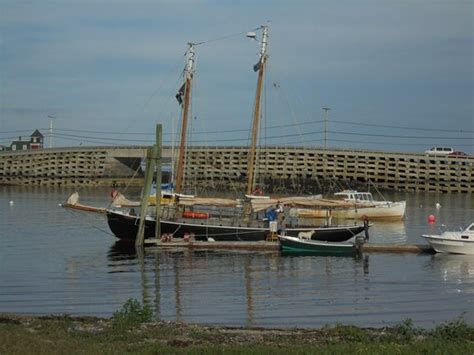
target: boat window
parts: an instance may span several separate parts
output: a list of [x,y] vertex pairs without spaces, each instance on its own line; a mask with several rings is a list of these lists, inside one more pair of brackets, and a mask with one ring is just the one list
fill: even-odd
[[474,231],[474,224],[472,224],[469,229],[470,231]]
[[461,235],[461,238],[464,239],[469,239],[469,236],[465,235]]
[[354,199],[354,195],[352,194],[350,194],[350,199],[353,200]]

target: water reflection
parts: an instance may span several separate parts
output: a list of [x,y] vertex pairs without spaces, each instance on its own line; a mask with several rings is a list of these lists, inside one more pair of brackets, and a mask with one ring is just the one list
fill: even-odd
[[301,311],[301,303],[317,301],[331,303],[340,296],[341,288],[353,291],[364,275],[369,275],[369,255],[343,257],[313,256],[283,256],[274,252],[265,253],[206,250],[193,251],[189,249],[161,249],[157,248],[137,249],[131,244],[115,243],[110,249],[108,255],[110,273],[127,272],[140,274],[140,291],[143,303],[149,305],[153,302],[156,319],[171,319],[179,321],[205,321],[210,323],[239,324],[251,327],[261,325],[261,319],[257,320],[257,315],[266,317],[270,314],[279,314],[278,307],[284,307],[287,313],[292,307]]
[[443,281],[449,281],[456,284],[471,285],[468,288],[464,287],[464,292],[474,293],[474,255],[461,255],[442,253],[437,253],[432,256],[430,262],[430,266],[439,273]]
[[407,243],[408,238],[405,225],[405,221],[374,221],[372,228],[369,229],[370,238],[369,242],[376,243],[389,243],[400,244]]
[[250,327],[254,325],[254,317],[253,298],[252,275],[252,260],[250,256],[246,255],[244,259],[244,270],[245,272],[244,277],[246,281],[245,284],[246,291],[247,307],[247,319],[246,326]]
[[[381,326],[411,318],[421,326],[430,326],[435,322],[450,321],[466,311],[466,320],[474,325],[474,288],[473,261],[470,257],[446,255],[382,254],[375,253],[358,258],[304,257],[281,257],[279,253],[265,253],[146,249],[138,255],[133,245],[115,243],[103,216],[68,211],[57,206],[74,190],[62,189],[0,187],[0,238],[4,247],[0,253],[0,312],[38,314],[64,313],[110,317],[131,297],[153,306],[156,314],[163,320],[181,319],[191,323],[280,327],[315,327],[338,322],[368,326]],[[407,199],[407,214],[404,222],[390,223],[374,221],[370,242],[393,242],[422,243],[421,234],[439,231],[439,225],[444,222],[451,231],[474,220],[474,199],[468,194],[393,193],[385,197],[390,200]],[[80,189],[81,199],[87,204],[103,206],[108,205],[110,189]],[[431,227],[425,218],[430,214],[437,214],[437,223]],[[441,203],[441,208],[436,210],[435,203]],[[8,205],[10,200],[16,201],[13,206]]]
[[136,249],[136,253],[139,263],[139,267],[141,279],[142,291],[142,301],[144,305],[150,306],[149,295],[149,290],[146,270],[145,267],[145,251],[143,246],[141,247],[137,247]]
[[132,243],[117,241],[111,246],[109,250],[108,255],[109,260],[114,262],[124,260],[131,260],[136,259],[137,253],[134,244]]

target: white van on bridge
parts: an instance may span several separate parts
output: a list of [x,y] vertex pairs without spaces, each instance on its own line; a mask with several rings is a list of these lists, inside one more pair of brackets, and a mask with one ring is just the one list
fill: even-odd
[[428,155],[448,155],[453,153],[454,151],[455,150],[451,147],[433,147],[430,149],[425,151],[425,154]]

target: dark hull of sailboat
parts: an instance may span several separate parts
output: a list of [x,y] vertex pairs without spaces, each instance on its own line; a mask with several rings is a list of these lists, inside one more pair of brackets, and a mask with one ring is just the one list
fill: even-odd
[[[174,238],[183,238],[186,234],[194,236],[195,240],[199,240],[206,241],[210,240],[221,241],[265,241],[269,232],[267,228],[256,228],[237,226],[223,226],[218,224],[185,222],[179,221],[171,221],[161,220],[161,234],[172,234]],[[116,237],[122,240],[135,241],[138,230],[139,222],[139,217],[126,215],[112,212],[107,212],[107,218],[110,229]],[[147,219],[145,222],[145,227],[144,234],[146,239],[155,238],[156,221]]]
[[[161,234],[170,233],[175,238],[183,238],[185,234],[194,235],[195,240],[209,241],[207,240],[222,241],[265,241],[270,233],[268,227],[247,227],[239,225],[231,225],[213,224],[206,220],[201,222],[188,221],[171,221],[161,220]],[[350,225],[346,226],[313,227],[295,228],[289,228],[284,231],[286,235],[297,237],[300,232],[312,232],[311,239],[315,240],[335,242],[347,241],[361,232],[366,228],[362,225]],[[133,242],[136,238],[139,224],[139,217],[126,214],[108,211],[107,218],[109,226],[114,235],[120,240]],[[156,222],[150,219],[146,219],[144,234],[147,239],[154,238]]]

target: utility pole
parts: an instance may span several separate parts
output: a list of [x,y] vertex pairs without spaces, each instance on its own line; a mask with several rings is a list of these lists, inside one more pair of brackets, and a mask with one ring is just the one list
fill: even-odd
[[50,118],[49,133],[49,148],[52,148],[53,144],[52,145],[53,125],[53,119],[57,118],[53,115],[48,115],[48,118]]
[[327,133],[328,115],[328,111],[331,109],[328,107],[324,107],[322,108],[325,112],[324,113],[324,148],[326,151],[327,147]]

